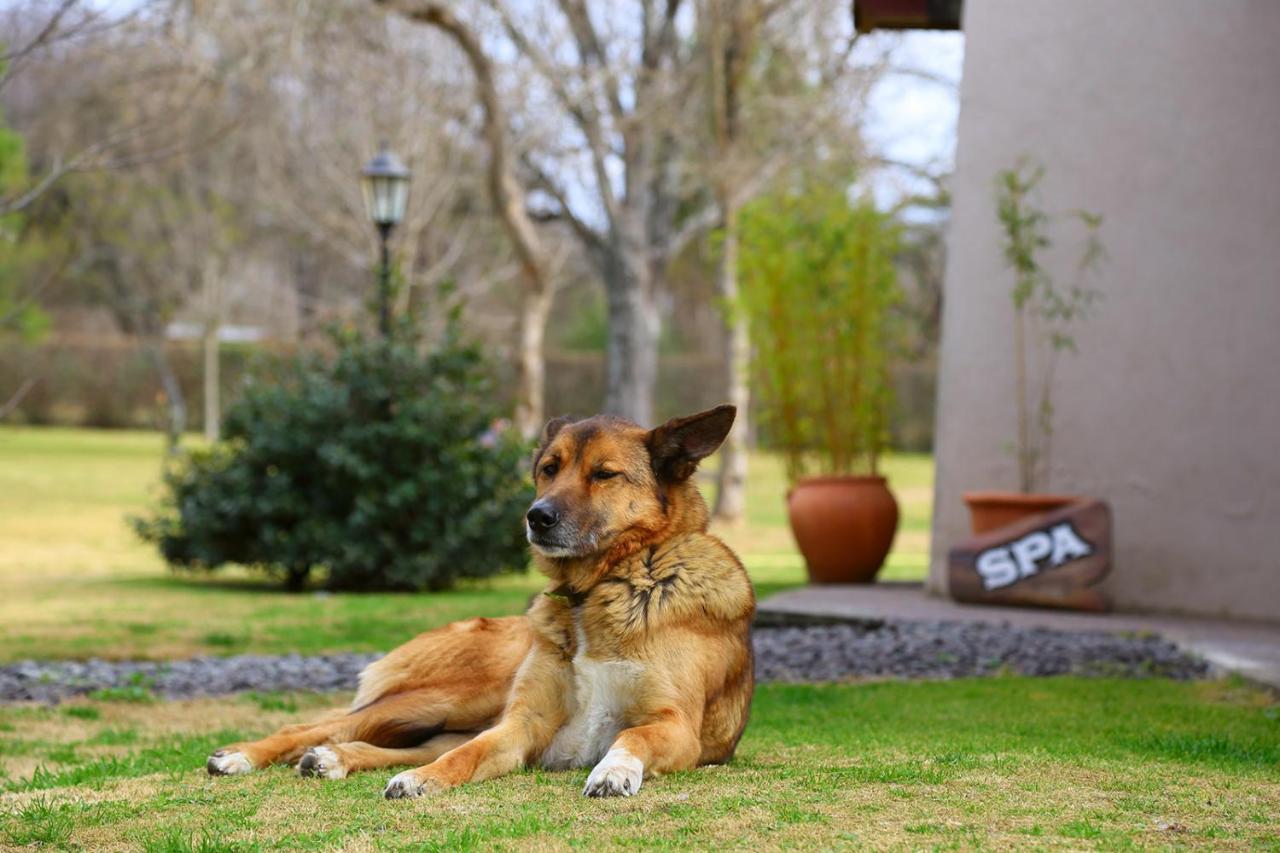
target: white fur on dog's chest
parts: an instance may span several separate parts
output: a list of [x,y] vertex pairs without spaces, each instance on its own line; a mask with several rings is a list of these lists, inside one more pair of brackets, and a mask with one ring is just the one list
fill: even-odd
[[588,658],[586,638],[578,616],[575,612],[577,651],[573,661],[574,677],[574,696],[569,700],[571,709],[569,720],[557,733],[551,745],[542,756],[540,764],[549,769],[567,769],[593,766],[606,754],[619,733],[625,728],[627,711],[633,704],[644,670],[643,664],[633,661],[620,660],[602,661]]

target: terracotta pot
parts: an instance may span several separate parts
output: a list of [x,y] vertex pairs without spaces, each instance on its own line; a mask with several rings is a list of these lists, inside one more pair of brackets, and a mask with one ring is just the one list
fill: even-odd
[[899,515],[898,505],[883,477],[841,477],[802,478],[788,494],[787,499],[791,527],[813,583],[871,583],[881,568],[889,552],[896,532]]
[[984,491],[963,493],[963,498],[970,511],[972,533],[978,534],[999,528],[1029,516],[1051,511],[1079,501],[1080,497],[1048,494],[1028,494],[1013,492]]

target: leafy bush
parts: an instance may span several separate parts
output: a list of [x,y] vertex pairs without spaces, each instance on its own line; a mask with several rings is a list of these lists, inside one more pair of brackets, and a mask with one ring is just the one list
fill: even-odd
[[494,428],[500,419],[489,370],[477,351],[450,335],[446,343],[426,356],[404,335],[390,343],[348,334],[337,336],[333,355],[302,355],[282,364],[272,381],[253,381],[226,414],[225,441],[178,461],[165,473],[162,506],[149,518],[134,520],[135,527],[174,567],[211,570],[232,562],[259,568],[282,577],[290,588],[299,588],[316,569],[329,589],[442,589],[461,577],[481,577],[526,566],[522,518],[532,495],[525,481],[526,446],[512,432]]
[[868,200],[851,203],[840,184],[813,182],[802,189],[766,196],[746,206],[741,217],[741,309],[746,312],[755,353],[753,360],[754,388],[759,401],[761,428],[770,444],[783,451],[788,477],[793,482],[815,470],[822,474],[876,473],[879,456],[888,443],[893,390],[890,365],[895,352],[893,309],[900,297],[894,260],[900,244],[900,226]]

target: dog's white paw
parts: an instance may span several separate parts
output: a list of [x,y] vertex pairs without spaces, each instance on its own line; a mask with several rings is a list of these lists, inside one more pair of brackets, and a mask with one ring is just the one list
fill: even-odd
[[244,753],[237,751],[218,750],[209,757],[206,764],[207,773],[212,776],[245,774],[252,771],[255,767]]
[[587,797],[630,796],[638,792],[642,784],[644,767],[641,761],[622,748],[614,748],[594,768],[587,779],[583,792]]
[[429,784],[419,780],[413,770],[409,770],[400,773],[390,779],[384,790],[384,795],[387,799],[408,798],[417,797],[429,792],[430,788]]
[[324,746],[317,746],[309,749],[298,762],[297,770],[300,775],[306,777],[319,777],[329,779],[344,779],[347,775],[347,771],[337,753],[331,748]]

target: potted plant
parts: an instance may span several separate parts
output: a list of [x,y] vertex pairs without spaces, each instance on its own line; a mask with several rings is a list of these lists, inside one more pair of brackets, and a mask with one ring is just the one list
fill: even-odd
[[1079,222],[1086,233],[1070,285],[1059,284],[1045,267],[1042,257],[1052,244],[1048,231],[1055,218],[1038,205],[1036,194],[1045,168],[1023,161],[996,176],[997,216],[1001,226],[1003,255],[1014,276],[1010,296],[1014,311],[1013,331],[1016,423],[1015,453],[1019,475],[1019,492],[986,491],[965,493],[974,534],[998,528],[1029,515],[1046,512],[1074,502],[1077,497],[1047,492],[1051,458],[1054,411],[1052,395],[1058,356],[1077,349],[1071,327],[1088,317],[1102,294],[1085,285],[1086,277],[1095,272],[1104,255],[1098,232],[1102,222],[1101,216],[1080,209],[1063,215]]
[[842,187],[814,182],[800,191],[767,196],[747,206],[741,218],[741,301],[754,349],[753,369],[762,435],[783,453],[790,489],[786,500],[792,528],[813,583],[865,583],[873,580],[890,550],[897,529],[898,505],[877,465],[887,442],[891,386],[889,372],[893,309],[899,298],[894,260],[899,244],[899,227],[868,200],[852,202]]

